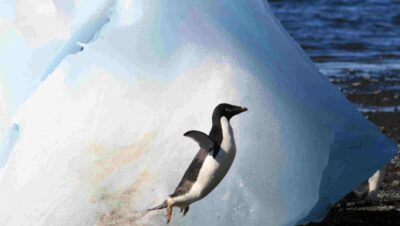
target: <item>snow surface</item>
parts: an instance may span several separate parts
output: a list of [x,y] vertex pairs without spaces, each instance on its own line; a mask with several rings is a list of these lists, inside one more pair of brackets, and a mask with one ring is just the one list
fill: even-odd
[[203,200],[192,205],[189,214],[184,218],[175,210],[171,225],[294,225],[299,222],[322,219],[329,206],[371,175],[394,155],[396,146],[368,122],[351,105],[319,72],[302,50],[289,36],[272,14],[267,3],[260,0],[191,0],[106,0],[98,1],[70,0],[8,1],[0,4],[0,132],[2,144],[0,151],[0,225],[162,225],[165,221],[163,211],[146,213],[145,209],[161,202],[173,191],[198,148],[194,142],[182,136],[184,132],[194,129],[208,132],[211,126],[211,112],[218,103],[225,102],[246,106],[250,110],[231,120],[237,140],[238,153],[232,168],[219,187]]

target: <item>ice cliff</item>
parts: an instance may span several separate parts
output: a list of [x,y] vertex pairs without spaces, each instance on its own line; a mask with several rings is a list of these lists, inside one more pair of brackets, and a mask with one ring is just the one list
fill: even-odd
[[232,168],[219,187],[203,200],[193,205],[185,219],[175,210],[171,225],[294,225],[300,222],[322,219],[329,206],[371,175],[394,155],[396,146],[361,115],[319,72],[303,51],[291,38],[272,14],[267,2],[260,0],[104,0],[100,1],[64,0],[5,0],[0,3],[0,143],[0,225],[164,225],[164,212],[146,213],[145,209],[159,203],[173,190],[199,147],[181,134],[193,129],[207,132],[211,128],[211,112],[220,101],[249,107],[248,113],[232,120],[237,142],[238,153]]

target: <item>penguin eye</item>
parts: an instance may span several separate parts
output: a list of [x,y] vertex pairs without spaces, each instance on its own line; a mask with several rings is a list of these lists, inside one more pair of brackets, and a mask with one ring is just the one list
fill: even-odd
[[225,108],[226,111],[229,112],[232,110],[229,108]]

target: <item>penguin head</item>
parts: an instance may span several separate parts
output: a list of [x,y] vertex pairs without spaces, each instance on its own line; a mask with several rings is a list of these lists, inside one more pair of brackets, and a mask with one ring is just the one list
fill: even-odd
[[222,104],[217,105],[214,110],[213,113],[213,119],[217,119],[218,121],[221,117],[225,117],[229,120],[234,116],[248,110],[247,108],[239,106],[237,106],[225,103],[220,103]]

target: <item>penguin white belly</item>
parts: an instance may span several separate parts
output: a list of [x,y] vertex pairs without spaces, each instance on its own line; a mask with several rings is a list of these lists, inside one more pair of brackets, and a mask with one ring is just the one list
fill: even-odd
[[232,164],[236,154],[236,147],[234,139],[233,132],[228,120],[224,116],[221,119],[221,124],[223,136],[223,139],[221,143],[219,152],[215,158],[213,157],[212,152],[206,157],[200,170],[196,182],[192,186],[189,192],[182,196],[175,199],[180,203],[184,203],[188,205],[198,200],[203,198],[211,192],[220,182],[224,178]]

